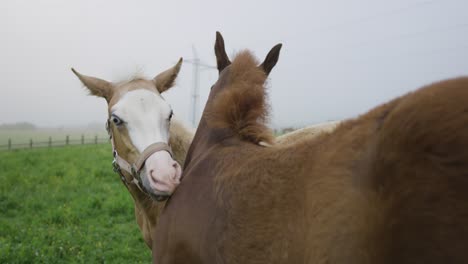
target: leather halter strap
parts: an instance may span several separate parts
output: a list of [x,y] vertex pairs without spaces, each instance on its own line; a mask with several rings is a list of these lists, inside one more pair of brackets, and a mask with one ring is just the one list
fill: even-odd
[[113,139],[112,141],[113,149],[113,153],[115,162],[121,169],[125,171],[131,175],[135,178],[138,178],[136,174],[140,173],[146,161],[150,156],[156,152],[161,151],[167,151],[173,157],[172,151],[169,145],[163,142],[154,143],[147,147],[140,155],[137,161],[133,164],[131,164],[124,159],[118,155],[117,151],[114,146]]
[[[128,187],[129,184],[135,184],[141,192],[148,193],[141,187],[141,180],[139,176],[144,164],[149,157],[156,152],[161,151],[167,151],[173,158],[173,154],[170,146],[166,143],[162,142],[158,142],[154,143],[149,146],[142,152],[137,160],[134,164],[131,164],[121,157],[119,156],[115,146],[114,138],[110,126],[110,119],[106,123],[106,129],[109,135],[111,141],[114,159],[112,163],[114,171],[119,174],[121,179],[124,184]],[[123,173],[124,170],[131,178],[129,181]]]
[[173,158],[173,154],[171,149],[169,145],[163,142],[156,142],[147,147],[140,155],[137,161],[135,162],[134,167],[137,173],[140,172],[145,162],[150,156],[156,152],[164,150],[165,151],[167,151]]

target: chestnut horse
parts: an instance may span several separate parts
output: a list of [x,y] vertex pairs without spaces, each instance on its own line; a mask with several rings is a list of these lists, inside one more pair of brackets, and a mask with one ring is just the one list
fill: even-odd
[[153,263],[436,263],[468,263],[468,191],[468,77],[444,81],[427,86],[382,105],[357,118],[343,122],[333,132],[283,145],[261,146],[259,142],[272,143],[272,136],[265,124],[267,109],[264,82],[278,59],[280,46],[273,48],[260,66],[249,52],[241,52],[231,63],[226,55],[222,38],[218,33],[215,48],[220,78],[212,88],[199,125],[186,158],[182,182],[167,202],[160,216],[153,244]]
[[119,172],[122,181],[132,196],[135,202],[135,216],[146,243],[150,248],[152,244],[151,233],[157,223],[157,216],[160,209],[164,206],[164,202],[155,202],[151,197],[162,201],[171,194],[179,183],[181,172],[179,162],[183,164],[193,133],[179,122],[171,122],[172,110],[170,106],[163,98],[161,94],[172,87],[179,72],[182,62],[182,58],[175,66],[161,73],[151,80],[140,78],[135,78],[129,81],[113,83],[97,78],[83,75],[72,69],[91,94],[106,99],[108,106],[108,119],[107,126],[111,137],[115,159],[115,169]]

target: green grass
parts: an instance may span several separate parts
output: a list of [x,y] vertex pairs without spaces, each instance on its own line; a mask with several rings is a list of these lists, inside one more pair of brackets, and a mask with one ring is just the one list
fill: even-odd
[[25,150],[10,152],[0,152],[0,263],[151,263],[151,253],[145,244],[135,221],[132,198],[111,168],[111,149],[109,144],[101,145],[78,146],[61,148]]

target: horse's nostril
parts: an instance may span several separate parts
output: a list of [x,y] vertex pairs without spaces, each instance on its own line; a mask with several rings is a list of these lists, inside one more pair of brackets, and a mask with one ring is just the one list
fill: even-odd
[[173,168],[177,168],[177,163],[173,163],[172,167],[173,165]]

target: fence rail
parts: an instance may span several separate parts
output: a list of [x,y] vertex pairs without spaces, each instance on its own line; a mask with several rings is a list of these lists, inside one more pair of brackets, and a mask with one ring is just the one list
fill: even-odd
[[21,149],[46,148],[61,147],[75,145],[88,145],[95,144],[93,145],[101,144],[110,142],[108,137],[100,137],[96,136],[93,138],[86,138],[83,134],[80,139],[70,139],[70,136],[66,135],[64,139],[52,140],[52,137],[49,137],[48,141],[35,141],[31,139],[27,142],[17,143],[13,143],[12,139],[8,139],[8,143],[4,145],[0,145],[0,151],[7,151]]

